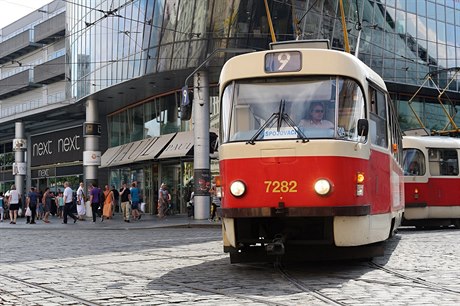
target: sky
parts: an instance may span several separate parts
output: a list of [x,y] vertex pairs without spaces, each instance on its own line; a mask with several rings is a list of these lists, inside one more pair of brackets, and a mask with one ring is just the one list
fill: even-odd
[[54,0],[0,0],[0,29],[23,17],[28,14],[49,3]]

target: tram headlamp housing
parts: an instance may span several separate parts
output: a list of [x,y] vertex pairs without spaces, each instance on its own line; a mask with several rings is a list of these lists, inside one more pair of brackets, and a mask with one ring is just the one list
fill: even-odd
[[314,185],[314,188],[315,192],[319,195],[324,196],[330,193],[331,189],[331,185],[329,181],[325,179],[318,179]]
[[245,193],[246,189],[246,188],[245,184],[241,181],[237,180],[237,181],[232,182],[230,186],[230,191],[232,195],[236,197],[240,197]]

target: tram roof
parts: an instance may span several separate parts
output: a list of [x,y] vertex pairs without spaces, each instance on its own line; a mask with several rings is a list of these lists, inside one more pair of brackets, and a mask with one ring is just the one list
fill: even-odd
[[[236,79],[244,79],[260,77],[283,76],[320,75],[335,75],[353,78],[364,84],[369,80],[386,90],[386,86],[382,78],[373,70],[355,56],[345,52],[341,51],[322,49],[287,49],[279,50],[275,50],[263,51],[243,54],[233,57],[226,62],[222,69],[220,77],[220,84],[225,86],[226,82]],[[265,54],[282,52],[299,51],[302,55],[302,68],[300,71],[286,72],[276,72],[266,73],[264,64]]]
[[460,139],[446,136],[403,136],[403,148],[456,148],[460,149]]

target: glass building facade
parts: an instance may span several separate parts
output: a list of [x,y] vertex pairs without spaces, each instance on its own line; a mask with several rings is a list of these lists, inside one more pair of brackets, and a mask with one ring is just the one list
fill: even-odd
[[[67,16],[70,39],[68,54],[70,59],[71,93],[75,98],[80,99],[129,80],[151,74],[173,71],[186,71],[199,65],[209,53],[218,48],[244,47],[259,50],[267,49],[271,39],[264,1],[240,0],[210,0],[190,1],[168,0],[106,0],[80,0],[68,4]],[[452,0],[344,0],[345,14],[351,52],[355,53],[389,83],[400,117],[403,130],[417,124],[404,104],[421,84],[428,73],[459,66],[457,55],[460,51],[460,2]],[[275,1],[268,0],[269,7],[277,41],[297,39],[329,39],[334,49],[344,49],[344,41],[338,0],[316,1],[312,0]],[[414,106],[428,128],[439,128],[446,119],[439,107],[433,93],[415,98]],[[451,70],[433,75],[433,82],[426,82],[427,87],[443,89],[449,83],[448,90],[457,93],[459,89],[458,79],[448,83],[455,72]],[[117,144],[147,136],[149,132],[135,132],[134,139],[118,134],[115,127],[110,144]],[[171,113],[172,108],[167,111],[166,106],[176,102],[175,98],[163,98],[152,104],[155,111]],[[212,65],[217,75],[219,67],[230,54],[218,54]],[[449,111],[454,115],[457,96],[453,94],[454,101],[448,103]],[[161,115],[146,109],[152,114],[143,119],[143,124]],[[169,114],[169,125],[174,124],[176,129],[180,129],[180,124]],[[123,118],[112,118],[112,126],[124,122]],[[137,111],[132,109],[134,119]]]
[[[180,92],[186,78],[215,50],[227,48],[248,48],[256,50],[267,50],[272,39],[264,1],[246,0],[76,0],[67,3],[67,31],[69,35],[67,47],[69,86],[67,92],[79,102],[91,97],[98,100],[108,127],[107,148],[142,139],[191,129],[191,125],[178,120]],[[458,110],[460,82],[456,76],[460,51],[460,1],[448,0],[343,0],[350,50],[385,79],[397,110],[402,130],[421,127],[411,109],[415,111],[427,128],[436,130],[449,128],[449,121],[436,97],[443,91],[441,102],[459,127],[460,119],[455,115]],[[339,0],[295,0],[289,1],[267,0],[275,35],[277,41],[300,39],[328,39],[333,49],[345,50],[344,30],[341,21]],[[215,87],[222,64],[234,54],[219,51],[207,65],[211,89],[210,96],[213,102],[217,95]],[[425,87],[413,98],[422,83]],[[215,116],[219,109],[212,107]],[[431,78],[425,82],[427,74]]]

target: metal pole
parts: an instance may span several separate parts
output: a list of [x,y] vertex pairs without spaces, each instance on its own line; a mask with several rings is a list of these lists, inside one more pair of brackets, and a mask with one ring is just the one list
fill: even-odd
[[[26,191],[25,188],[25,177],[26,171],[25,154],[26,142],[24,122],[19,122],[15,122],[15,138],[13,142],[13,149],[15,153],[15,162],[13,166],[13,172],[15,179],[15,183],[16,189],[19,193],[21,198],[22,210],[24,207],[24,199],[25,199],[24,195]],[[19,145],[21,143],[24,145]]]
[[[84,176],[85,192],[87,189],[88,185],[94,183],[98,184],[98,168],[97,161],[92,161],[92,156],[96,155],[96,160],[99,156],[99,166],[100,162],[99,139],[101,137],[97,135],[97,132],[87,134],[85,130],[84,137],[84,154],[83,158],[84,162],[83,166],[84,170]],[[91,99],[86,101],[86,120],[85,124],[93,124],[98,125],[98,116],[99,118],[97,101]]]
[[346,24],[344,9],[342,0],[339,0],[341,17],[342,26],[343,30],[345,50],[348,53],[350,53],[350,50],[348,38],[348,34]]
[[210,195],[209,191],[211,182],[210,172],[209,149],[209,123],[210,119],[209,114],[209,92],[208,73],[205,71],[198,71],[194,76],[194,89],[193,112],[194,134],[194,217],[198,220],[204,220],[209,218],[210,214]]

